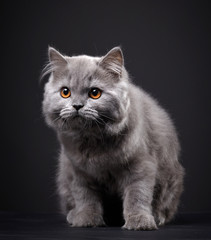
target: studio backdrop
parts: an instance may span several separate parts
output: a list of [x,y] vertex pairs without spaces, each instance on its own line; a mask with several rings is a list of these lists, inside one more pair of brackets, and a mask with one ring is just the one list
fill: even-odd
[[66,55],[85,54],[95,56],[101,56],[115,46],[122,46],[126,66],[132,78],[133,82],[147,91],[169,112],[176,126],[181,144],[181,163],[186,168],[185,185],[185,190],[182,196],[180,207],[180,211],[192,212],[201,211],[211,211],[211,163],[210,126],[211,122],[210,113],[210,54],[210,1],[115,1],[83,0],[21,1],[3,1],[2,5],[1,22],[2,27],[1,38],[1,59],[2,65],[1,76],[1,144],[2,148],[0,173],[1,195],[0,211],[55,212],[59,210],[57,199],[55,181],[59,148],[55,133],[45,125],[41,109],[43,89],[46,79],[39,83],[41,72],[47,61],[47,50],[49,45],[54,47]]

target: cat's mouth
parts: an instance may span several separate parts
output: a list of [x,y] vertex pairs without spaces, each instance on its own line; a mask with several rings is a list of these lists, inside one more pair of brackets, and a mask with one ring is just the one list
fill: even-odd
[[68,115],[62,116],[60,115],[62,120],[67,121],[71,122],[69,123],[76,121],[81,121],[86,119],[84,115],[84,114],[81,113],[77,111],[75,112],[74,112]]
[[102,129],[109,125],[109,123],[113,123],[115,120],[113,119],[105,113],[100,113],[99,111],[89,108],[84,108],[79,110],[79,111],[69,108],[65,108],[60,111],[60,112],[59,116],[60,120],[58,124],[59,129],[65,131],[72,129],[90,129],[94,130],[95,127],[97,130]]
[[82,109],[78,110],[74,110],[69,108],[65,108],[60,111],[60,116],[62,119],[66,119],[68,118],[70,120],[80,119],[81,118],[87,120],[96,120],[99,116],[97,111],[89,108]]
[[80,118],[83,118],[83,116],[82,116],[78,113],[77,113],[70,118],[73,120]]
[[71,129],[81,129],[90,128],[92,125],[93,127],[93,121],[97,121],[97,115],[98,117],[97,111],[92,110],[88,109],[78,110],[80,111],[69,109],[71,108],[65,108],[61,110],[59,116],[60,121],[58,121],[58,126],[60,130],[66,130],[64,131]]

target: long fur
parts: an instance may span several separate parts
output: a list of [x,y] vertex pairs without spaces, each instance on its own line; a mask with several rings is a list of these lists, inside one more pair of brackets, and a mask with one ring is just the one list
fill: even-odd
[[[84,56],[69,57],[63,56],[53,48],[49,49],[50,62],[45,69],[43,75],[50,74],[49,80],[46,84],[43,103],[43,111],[47,124],[56,131],[61,147],[57,180],[62,210],[67,216],[67,220],[71,226],[104,226],[102,199],[102,191],[107,191],[117,195],[123,200],[123,214],[125,221],[124,228],[137,230],[146,229],[157,229],[157,225],[162,225],[171,220],[176,212],[183,187],[184,170],[178,160],[180,147],[175,128],[171,119],[165,110],[146,92],[132,83],[124,66],[124,61],[121,49],[117,47],[113,49],[103,57],[94,57]],[[101,95],[99,99],[91,99],[89,92],[94,88],[101,89]],[[63,86],[71,90],[71,97],[62,99],[60,92]],[[82,106],[78,111],[74,108],[74,104]]]

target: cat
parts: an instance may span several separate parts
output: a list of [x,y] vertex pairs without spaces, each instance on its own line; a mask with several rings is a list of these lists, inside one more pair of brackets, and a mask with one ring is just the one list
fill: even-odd
[[74,227],[92,227],[105,225],[103,217],[103,209],[101,195],[102,190],[106,186],[107,191],[118,195],[122,199],[124,223],[123,228],[130,230],[153,230],[170,221],[176,212],[183,187],[184,169],[178,160],[180,150],[180,146],[175,128],[167,112],[147,93],[139,87],[133,84],[125,68],[123,54],[120,47],[115,47],[102,57],[94,57],[83,55],[69,57],[62,54],[50,46],[48,50],[49,63],[43,71],[43,75],[50,74],[48,81],[45,85],[43,102],[42,106],[45,119],[48,125],[56,131],[61,147],[59,159],[59,164],[57,177],[58,191],[61,201],[61,207],[66,216],[68,223]]

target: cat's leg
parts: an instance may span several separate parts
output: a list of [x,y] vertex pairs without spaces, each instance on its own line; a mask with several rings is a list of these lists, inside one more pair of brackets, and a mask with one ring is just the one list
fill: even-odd
[[57,173],[57,191],[59,195],[60,205],[61,209],[64,214],[67,214],[70,210],[74,208],[75,204],[71,189],[71,184],[73,180],[73,172],[72,167],[70,163],[65,154],[64,154],[62,150],[59,157],[59,163]]
[[136,169],[136,173],[131,174],[132,178],[129,182],[124,188],[123,203],[125,224],[123,228],[131,230],[152,230],[157,228],[154,218],[152,214],[152,207],[151,205],[153,197],[153,192],[155,181],[155,174],[156,168],[152,162],[144,162],[140,167]]
[[155,188],[154,198],[153,203],[153,210],[157,224],[159,225],[163,225],[171,220],[175,214],[176,213],[179,202],[180,197],[183,190],[183,184],[184,170],[182,166],[178,163],[176,168],[171,170],[165,169],[166,170],[164,175],[165,179],[164,178],[160,180],[158,185]]
[[59,159],[59,166],[57,176],[57,187],[60,198],[61,205],[63,213],[67,215],[67,220],[72,226],[76,226],[80,227],[85,226],[97,226],[104,225],[103,216],[103,210],[99,196],[98,197],[97,192],[89,188],[88,179],[82,174],[76,173],[72,165],[70,160],[68,159],[63,151],[61,151]]
[[73,209],[68,212],[67,217],[67,221],[74,227],[90,227],[101,226],[105,225],[103,218],[103,209],[100,198],[97,193],[97,192],[91,189],[87,184],[85,178],[83,181],[81,176],[80,175],[80,180],[78,179],[74,179],[72,183],[71,188],[75,203],[75,205]]

